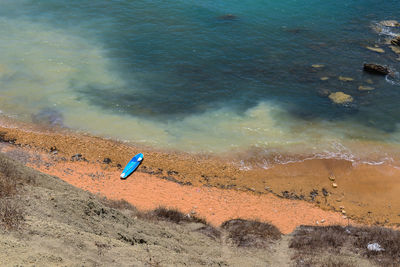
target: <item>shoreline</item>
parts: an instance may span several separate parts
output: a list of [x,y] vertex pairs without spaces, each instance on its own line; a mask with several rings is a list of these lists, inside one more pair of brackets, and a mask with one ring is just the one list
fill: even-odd
[[[17,123],[10,120],[2,123],[0,131],[3,142],[12,142],[13,146],[26,151],[32,151],[54,159],[49,161],[49,171],[45,167],[35,166],[40,170],[57,175],[56,168],[51,172],[51,166],[70,163],[73,156],[81,153],[82,160],[74,164],[88,164],[102,173],[106,167],[113,170],[117,182],[121,182],[118,175],[122,168],[136,152],[144,152],[145,160],[136,172],[139,176],[163,182],[171,182],[177,186],[190,185],[186,188],[205,188],[225,191],[232,195],[244,193],[250,196],[272,196],[283,201],[294,201],[310,205],[307,209],[314,207],[325,212],[333,212],[340,217],[344,216],[356,222],[371,225],[381,225],[395,227],[400,226],[400,214],[395,214],[400,208],[400,199],[396,199],[400,191],[400,169],[386,164],[378,165],[359,164],[354,165],[351,161],[331,159],[313,159],[300,162],[273,165],[268,169],[254,169],[245,171],[226,159],[208,155],[197,155],[185,153],[161,151],[136,146],[98,137],[61,130],[42,129],[36,125]],[[107,158],[112,161],[108,164],[102,162]],[[337,184],[336,188],[332,187],[333,182]],[[129,181],[135,179],[132,175]]]

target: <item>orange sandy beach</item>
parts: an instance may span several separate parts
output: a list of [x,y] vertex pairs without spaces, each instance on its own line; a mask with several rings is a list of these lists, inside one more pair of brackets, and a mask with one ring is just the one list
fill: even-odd
[[[5,120],[0,128],[0,132],[2,140],[1,151],[45,173],[54,175],[77,187],[114,199],[124,199],[143,211],[162,206],[177,208],[183,212],[203,217],[213,225],[218,225],[227,220],[234,218],[257,219],[273,223],[284,233],[291,233],[298,225],[333,224],[376,224],[397,227],[400,223],[400,169],[386,165],[374,166],[362,164],[355,166],[345,160],[313,160],[274,166],[268,170],[260,169],[245,171],[226,160],[209,156],[163,151],[157,151],[147,148],[141,148],[110,140],[61,130],[57,131],[41,129],[33,125],[11,123]],[[126,180],[119,179],[121,168],[129,161],[130,157],[139,151],[145,153],[145,160],[135,173]],[[105,163],[106,158],[112,161]],[[338,187],[333,187],[334,182]]]

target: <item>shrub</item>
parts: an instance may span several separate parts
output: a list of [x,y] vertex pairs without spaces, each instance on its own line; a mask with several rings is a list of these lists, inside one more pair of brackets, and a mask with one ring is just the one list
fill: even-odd
[[232,240],[233,243],[239,247],[264,247],[273,240],[277,240],[281,238],[281,232],[274,225],[253,220],[234,219],[225,222],[220,226],[228,232],[228,238]]
[[3,175],[5,174],[0,173],[0,198],[10,197],[15,195],[17,191],[16,188],[16,184],[15,180],[8,176]]
[[119,200],[115,200],[109,199],[104,197],[104,198],[101,199],[101,202],[106,206],[110,208],[121,210],[128,210],[138,213],[138,212],[137,208],[125,200],[123,199]]
[[324,248],[340,249],[348,238],[348,234],[345,232],[345,228],[341,226],[311,227],[313,226],[301,226],[295,233],[289,245],[290,248],[312,250]]
[[186,215],[179,211],[175,209],[169,209],[164,207],[160,207],[148,213],[149,217],[153,217],[154,218],[168,221],[179,224],[180,223],[184,222],[189,223],[191,222],[200,223],[207,225],[207,223],[205,219],[190,215]]
[[9,230],[15,230],[19,228],[23,219],[22,211],[15,199],[7,198],[1,198],[0,201],[0,225]]
[[9,175],[12,173],[12,166],[1,166],[6,170],[6,173],[0,173],[0,225],[9,230],[14,229],[18,229],[23,218],[22,213],[18,200],[14,198],[17,193],[17,185],[13,175]]

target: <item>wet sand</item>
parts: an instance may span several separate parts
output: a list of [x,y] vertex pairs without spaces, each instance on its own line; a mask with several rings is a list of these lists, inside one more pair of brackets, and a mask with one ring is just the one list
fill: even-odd
[[[13,143],[12,147],[40,154],[45,163],[30,165],[44,172],[56,175],[72,184],[93,192],[98,192],[112,198],[123,198],[142,209],[151,209],[160,205],[178,208],[185,212],[194,212],[217,225],[223,221],[232,217],[255,218],[274,223],[284,232],[290,232],[299,224],[314,224],[323,219],[328,223],[348,223],[343,214],[357,223],[400,226],[400,169],[387,165],[353,165],[350,161],[340,160],[315,159],[302,162],[275,165],[268,169],[241,170],[229,160],[208,155],[198,155],[167,151],[160,151],[77,133],[65,131],[45,130],[34,125],[22,124],[16,126],[14,122],[4,121],[0,130],[3,141]],[[139,152],[145,153],[145,159],[135,174],[123,181],[118,178],[122,168],[134,154]],[[70,158],[79,153],[85,161],[72,162]],[[111,164],[102,163],[105,158],[111,159]],[[336,189],[331,185],[337,183]]]

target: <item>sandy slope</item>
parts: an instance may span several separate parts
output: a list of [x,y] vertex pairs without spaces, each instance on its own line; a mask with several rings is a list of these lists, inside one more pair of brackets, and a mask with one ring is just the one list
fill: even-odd
[[[39,173],[15,163],[16,169],[24,185],[18,200],[25,210],[25,222],[20,232],[11,232],[0,230],[0,266],[13,266],[17,265],[30,266],[131,266],[155,265],[158,263],[162,265],[186,265],[190,263],[194,265],[210,265],[221,266],[228,265],[253,266],[269,262],[267,251],[237,249],[233,247],[225,247],[218,241],[196,231],[199,226],[195,224],[180,225],[164,222],[149,222],[131,216],[130,211],[122,211],[111,208],[103,204],[97,197],[72,186],[55,177]],[[0,155],[0,165],[15,164]]]

